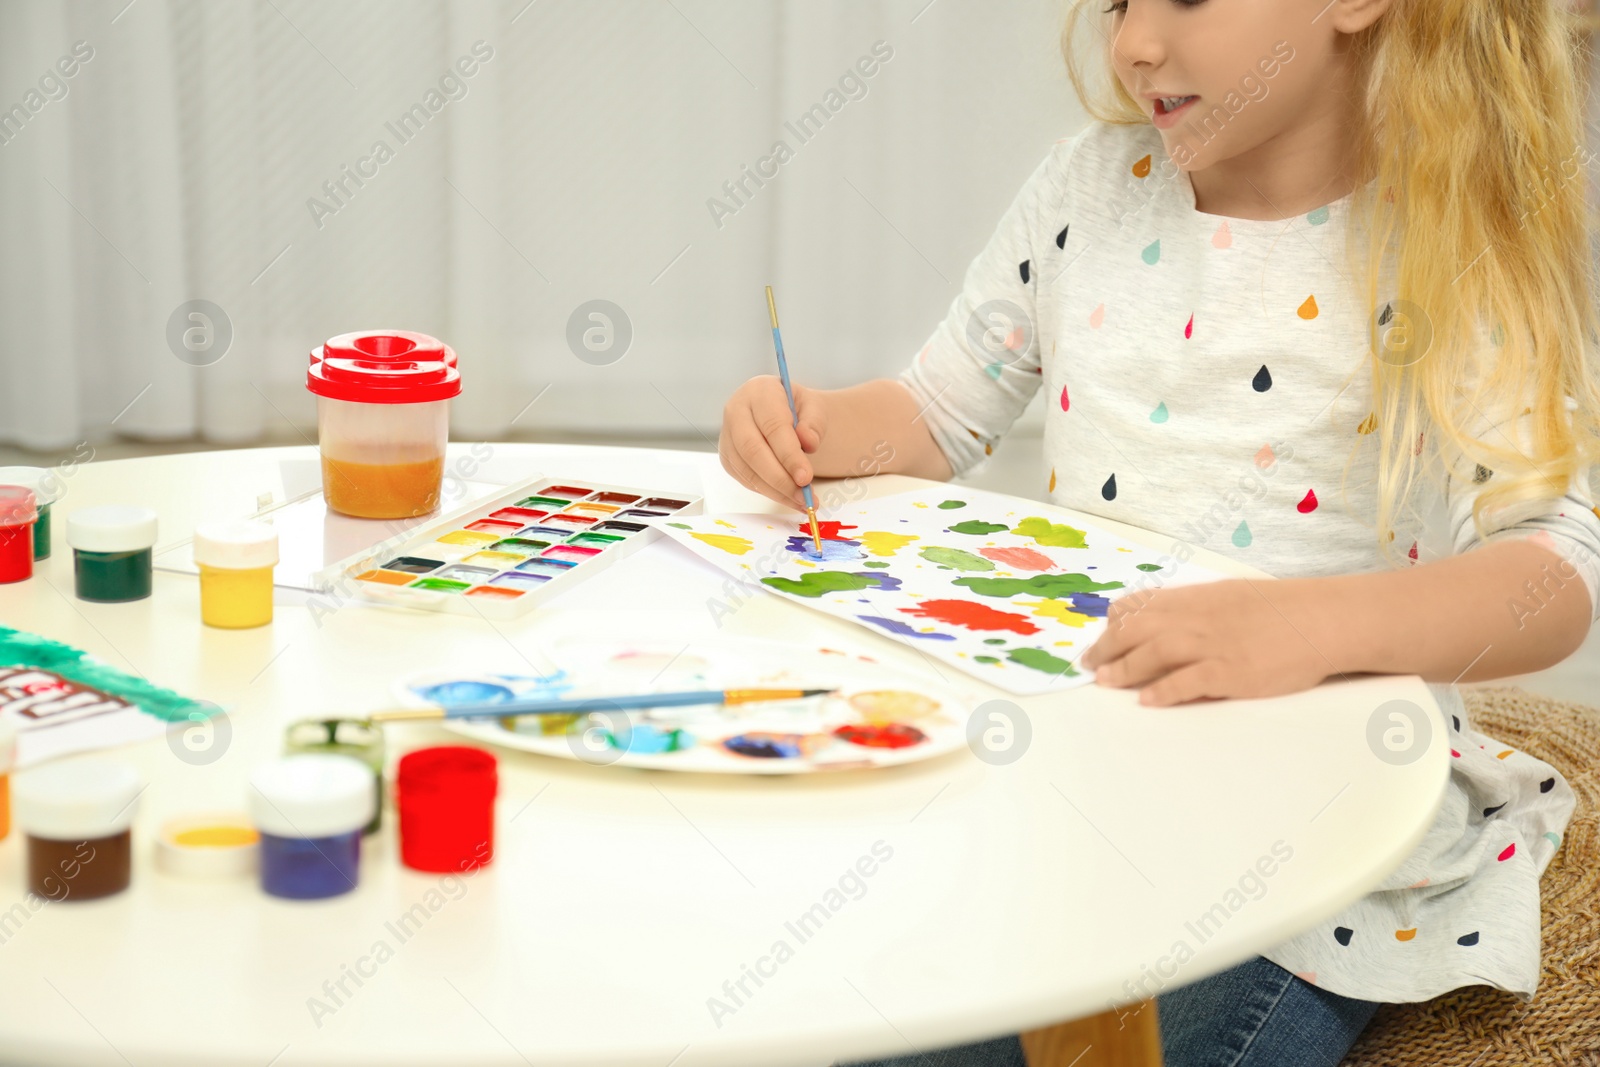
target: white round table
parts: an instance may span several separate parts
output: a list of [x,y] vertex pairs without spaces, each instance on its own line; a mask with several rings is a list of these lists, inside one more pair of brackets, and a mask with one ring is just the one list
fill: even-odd
[[[519,670],[550,641],[575,629],[710,643],[730,633],[852,648],[914,673],[928,669],[897,643],[770,596],[750,596],[720,620],[705,604],[724,595],[724,575],[664,538],[515,623],[356,606],[314,614],[283,592],[271,627],[236,632],[201,626],[195,578],[158,572],[152,599],[113,606],[76,601],[59,516],[55,553],[31,582],[0,587],[0,620],[76,646],[229,711],[233,737],[221,759],[195,767],[158,739],[117,750],[149,779],[136,822],[134,886],[116,897],[4,912],[25,897],[23,843],[15,830],[0,847],[0,1061],[19,1064],[302,1065],[808,1065],[926,1050],[1099,1012],[1228,967],[1324,920],[1377,884],[1418,842],[1438,808],[1448,770],[1444,744],[1399,767],[1377,758],[1366,739],[1369,716],[1388,699],[1412,700],[1445,729],[1425,684],[1415,677],[1364,677],[1277,699],[1146,710],[1131,692],[1085,686],[1053,697],[1015,698],[1031,721],[1031,744],[1013,764],[992,766],[967,751],[888,771],[774,778],[689,775],[600,767],[503,750],[495,863],[471,877],[429,876],[400,867],[392,811],[364,851],[359,889],[326,902],[267,898],[252,881],[181,881],[153,867],[154,830],[172,815],[243,807],[248,771],[280,751],[285,723],[314,714],[359,713],[389,704],[393,679],[430,664]],[[163,546],[186,537],[197,519],[254,512],[258,494],[282,493],[280,464],[315,456],[302,448],[199,453],[85,465],[72,473],[57,513],[120,500],[157,508]],[[643,485],[700,481],[708,512],[773,509],[722,474],[714,455],[614,448],[495,444],[486,473],[507,481],[541,474]],[[459,738],[434,726],[389,727],[390,754]],[[854,487],[876,494],[905,490],[908,480],[885,476]],[[1084,517],[1151,546],[1172,547],[1155,535]],[[1232,574],[1254,572],[1203,551],[1198,561]],[[648,570],[648,593],[629,591]]]

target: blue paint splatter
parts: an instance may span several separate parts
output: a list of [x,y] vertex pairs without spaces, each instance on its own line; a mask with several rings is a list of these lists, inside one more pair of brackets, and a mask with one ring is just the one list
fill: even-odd
[[1110,598],[1092,593],[1073,593],[1068,595],[1075,612],[1092,617],[1106,617],[1110,603]]
[[634,723],[619,736],[609,731],[602,731],[605,740],[611,747],[632,753],[653,755],[679,751],[691,747],[694,743],[693,735],[679,728],[663,729],[647,723]]
[[821,562],[862,559],[867,555],[858,541],[823,539],[820,555],[815,549],[813,539],[804,535],[788,537],[787,549],[812,562]]
[[899,620],[873,616],[856,616],[861,621],[879,626],[895,634],[918,638],[948,641],[956,640],[954,635],[936,632],[924,633]]
[[877,583],[877,589],[885,591],[898,591],[902,585],[901,579],[877,571],[864,571],[862,572],[852,572],[861,577],[871,579]]
[[441,683],[415,689],[424,699],[442,706],[449,706],[479,703],[502,703],[512,699],[515,693],[508,687],[470,680],[461,680]]

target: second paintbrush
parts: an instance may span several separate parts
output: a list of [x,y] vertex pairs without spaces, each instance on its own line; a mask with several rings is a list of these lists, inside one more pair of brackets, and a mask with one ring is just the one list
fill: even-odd
[[479,718],[504,718],[528,715],[577,714],[640,710],[655,708],[707,705],[729,705],[769,701],[795,700],[828,694],[832,689],[788,689],[754,688],[748,689],[705,690],[632,694],[612,696],[538,698],[498,702],[380,710],[366,716],[372,722]]

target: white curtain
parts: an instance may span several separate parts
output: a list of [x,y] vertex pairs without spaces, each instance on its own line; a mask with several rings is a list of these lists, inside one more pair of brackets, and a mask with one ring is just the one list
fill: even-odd
[[[922,345],[1014,191],[1055,140],[1083,124],[1057,55],[1058,0],[502,0],[478,2],[266,0],[4,0],[0,27],[0,441],[51,451],[114,433],[149,439],[254,440],[275,426],[314,434],[314,406],[303,385],[307,351],[332,333],[392,326],[435,333],[457,349],[466,388],[453,413],[456,437],[481,439],[518,431],[715,434],[723,399],[741,380],[773,368],[762,286],[774,284],[796,378],[826,386],[894,372]],[[606,366],[580,360],[567,345],[568,316],[594,298],[621,306],[633,328],[627,355]],[[168,341],[169,318],[188,300],[212,301],[232,325],[229,349],[180,359]]]

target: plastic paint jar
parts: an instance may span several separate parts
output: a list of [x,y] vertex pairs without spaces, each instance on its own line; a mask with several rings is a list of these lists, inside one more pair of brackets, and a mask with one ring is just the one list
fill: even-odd
[[51,523],[52,506],[64,495],[65,487],[60,477],[53,472],[44,468],[21,466],[0,467],[0,485],[19,485],[30,489],[34,492],[38,515],[34,531],[34,561],[45,560],[51,553],[52,530]]
[[438,507],[448,435],[449,400],[462,391],[454,351],[430,335],[405,331],[347,333],[330,339],[311,353],[306,386],[316,396],[324,498],[332,511],[360,518],[405,518],[429,513]]
[[76,595],[85,601],[118,602],[141,599],[150,595],[152,586],[152,551],[157,535],[157,514],[148,508],[119,505],[109,505],[82,509],[69,514],[66,524],[66,540],[73,549]]
[[22,581],[31,578],[33,572],[35,523],[37,518],[37,508],[33,491],[25,486],[0,485],[0,584]]
[[241,876],[256,871],[258,860],[260,836],[243,814],[225,813],[212,815],[194,815],[172,820],[163,826],[158,836],[155,855],[157,867],[166,873],[181,877],[200,878]]
[[494,755],[481,749],[463,746],[441,746],[414,751],[399,759],[396,781],[396,798],[399,811],[401,860],[407,867],[428,872],[465,872],[489,864],[493,859],[494,807],[497,790],[497,763]]
[[361,830],[372,818],[374,800],[371,771],[356,760],[344,755],[312,753],[287,756],[262,766],[251,775],[249,803],[252,821],[260,834],[259,857],[262,890],[270,895],[291,899],[322,899],[354,890],[359,878]]
[[195,530],[192,553],[200,573],[200,600],[202,621],[207,625],[220,628],[252,628],[270,623],[273,615],[273,569],[279,558],[277,532],[268,524],[249,520],[202,523]]
[[9,834],[11,819],[10,778],[15,762],[17,727],[7,720],[0,718],[0,841]]
[[345,719],[307,720],[291,724],[286,733],[285,754],[314,753],[337,754],[354,758],[366,766],[371,774],[374,806],[370,822],[364,827],[364,833],[374,833],[380,828],[382,817],[385,753],[384,736],[381,729],[366,720]]
[[96,761],[51,764],[17,776],[14,799],[17,823],[27,838],[27,886],[30,893],[52,901],[96,899],[126,890],[131,878],[131,826],[143,786],[137,771],[128,764]]

